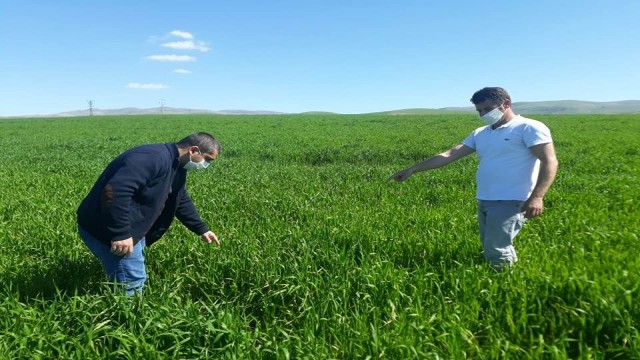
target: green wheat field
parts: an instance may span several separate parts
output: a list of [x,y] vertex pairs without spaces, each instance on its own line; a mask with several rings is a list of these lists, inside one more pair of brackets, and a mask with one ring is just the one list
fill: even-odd
[[[544,216],[528,222],[516,241],[520,261],[512,273],[495,273],[484,263],[477,234],[474,178],[477,160],[474,154],[442,169],[417,174],[405,183],[386,182],[391,174],[458,143],[481,123],[471,115],[296,115],[250,116],[193,115],[125,116],[0,120],[0,317],[0,358],[5,359],[205,359],[466,359],[640,359],[640,239],[640,115],[530,116],[546,123],[552,131],[560,164],[559,175],[547,196]],[[188,189],[203,218],[222,241],[221,248],[206,244],[176,221],[163,240],[146,250],[148,281],[143,298],[128,299],[110,292],[101,267],[76,234],[75,209],[109,161],[127,148],[146,143],[174,142],[198,130],[213,133],[223,144],[223,154],[205,171],[189,174]]]

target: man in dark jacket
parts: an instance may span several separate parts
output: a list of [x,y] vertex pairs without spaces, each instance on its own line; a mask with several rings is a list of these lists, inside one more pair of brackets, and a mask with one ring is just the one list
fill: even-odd
[[143,145],[129,150],[121,154],[108,165],[80,205],[77,214],[79,234],[92,253],[100,260],[110,280],[123,286],[129,296],[142,290],[147,277],[144,262],[144,246],[149,246],[163,235],[175,217],[190,230],[201,237],[204,242],[220,244],[218,238],[201,219],[185,187],[187,171],[205,169],[220,153],[221,145],[212,135],[203,132],[190,135],[176,143]]

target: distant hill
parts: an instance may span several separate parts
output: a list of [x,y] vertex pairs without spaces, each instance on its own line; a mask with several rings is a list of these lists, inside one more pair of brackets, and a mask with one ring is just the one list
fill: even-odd
[[[629,114],[640,113],[640,100],[632,100],[608,102],[596,102],[572,100],[563,100],[561,101],[521,102],[514,102],[513,107],[514,111],[519,114]],[[475,112],[475,108],[472,105],[467,107],[450,107],[435,109],[423,109],[419,108],[415,109],[405,109],[382,112],[381,114],[399,115],[418,114],[433,114],[464,113]]]
[[[135,115],[158,114],[203,114],[248,115],[254,115],[283,114],[285,113],[270,111],[258,111],[236,110],[221,110],[217,111],[198,109],[177,108],[167,107],[161,108],[161,107],[141,109],[134,107],[115,109],[93,109],[93,115]],[[85,109],[54,114],[48,116],[58,117],[89,116],[89,110]]]
[[[560,101],[520,102],[512,103],[516,114],[640,114],[640,100],[631,100],[607,102],[598,102],[571,100],[564,100]],[[278,115],[287,113],[274,111],[224,110],[213,111],[213,110],[161,107],[143,109],[132,107],[117,109],[93,109],[93,115],[134,115],[157,114],[209,114],[232,115]],[[401,115],[475,113],[475,109],[472,105],[465,107],[425,108],[417,108],[403,109],[372,113],[370,114]],[[34,115],[12,116],[13,117],[62,117],[89,116],[89,110],[85,109],[46,115]],[[310,111],[299,114],[322,115],[339,114],[334,112],[322,111]]]
[[472,107],[464,107],[456,108],[452,107],[450,108],[439,108],[435,109],[427,108],[416,108],[404,109],[388,111],[372,113],[373,114],[401,115],[409,115],[432,114],[449,114],[464,113],[475,112],[475,109]]
[[529,102],[515,102],[513,107],[521,113],[554,114],[623,114],[640,113],[640,100],[634,100],[607,102],[594,102],[571,100],[563,101]]
[[309,111],[300,113],[298,114],[305,115],[339,115],[339,113],[324,111]]

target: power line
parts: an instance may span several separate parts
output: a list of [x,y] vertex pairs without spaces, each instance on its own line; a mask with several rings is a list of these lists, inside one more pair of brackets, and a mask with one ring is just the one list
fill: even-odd
[[161,99],[160,101],[161,109],[161,114],[164,114],[165,99]]
[[88,100],[87,103],[88,101],[89,111],[89,115],[91,116],[95,115],[93,113],[94,108],[93,105],[93,100]]

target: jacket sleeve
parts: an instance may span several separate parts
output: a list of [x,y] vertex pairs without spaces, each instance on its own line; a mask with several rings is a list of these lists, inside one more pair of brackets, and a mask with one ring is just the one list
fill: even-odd
[[177,201],[176,216],[180,222],[186,226],[191,231],[199,235],[201,235],[209,231],[208,226],[203,222],[188,193],[185,187],[183,185],[177,197]]
[[146,185],[148,181],[154,178],[158,172],[156,163],[150,154],[142,153],[132,153],[122,159],[109,180],[102,189],[101,200],[101,211],[104,217],[111,241],[123,240],[132,236],[131,232],[130,211],[138,211],[138,205],[133,199],[140,189]]

